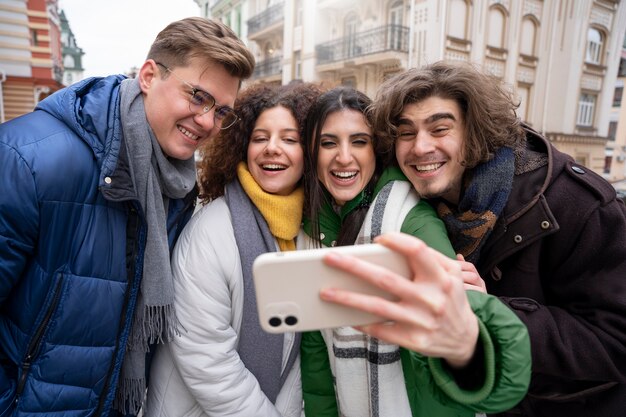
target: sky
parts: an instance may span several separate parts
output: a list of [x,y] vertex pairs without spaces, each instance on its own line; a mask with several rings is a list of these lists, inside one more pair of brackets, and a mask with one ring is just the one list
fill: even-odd
[[83,61],[84,77],[101,76],[128,72],[133,66],[140,67],[143,63],[150,47],[157,34],[171,22],[187,17],[200,15],[200,8],[194,0],[108,0],[104,2],[96,2],[85,0],[59,0],[59,9],[64,10],[77,44],[84,51]]

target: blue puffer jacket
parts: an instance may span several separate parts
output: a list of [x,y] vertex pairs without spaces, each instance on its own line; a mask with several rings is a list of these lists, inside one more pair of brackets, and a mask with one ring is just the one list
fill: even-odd
[[[120,152],[123,140],[119,112],[119,88],[123,75],[105,78],[89,79],[58,92],[41,102],[34,112],[0,125],[0,318],[0,416],[108,416],[119,376],[140,282],[146,229],[144,219],[129,176],[126,152]],[[195,195],[190,195],[183,200],[169,201],[168,231],[171,247],[193,210]]]

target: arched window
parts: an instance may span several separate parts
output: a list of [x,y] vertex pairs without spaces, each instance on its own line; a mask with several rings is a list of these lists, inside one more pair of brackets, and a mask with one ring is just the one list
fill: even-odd
[[488,22],[488,34],[487,45],[493,47],[497,48],[504,49],[505,35],[505,31],[506,17],[504,11],[499,7],[493,7],[489,9]]
[[587,43],[586,62],[596,64],[602,64],[602,53],[604,41],[604,36],[597,28],[591,28],[588,30]]
[[402,25],[403,21],[403,12],[402,14],[403,6],[403,1],[394,1],[390,6],[389,10],[388,21],[390,25]]
[[74,68],[75,66],[75,61],[72,55],[66,55],[63,59],[63,64],[65,68]]
[[536,50],[537,28],[538,26],[534,18],[528,16],[523,18],[522,23],[521,29],[520,46],[520,53],[524,55],[531,56],[536,56]]
[[469,7],[466,0],[452,0],[449,5],[448,24],[448,32],[450,36],[460,39],[467,39],[469,15]]

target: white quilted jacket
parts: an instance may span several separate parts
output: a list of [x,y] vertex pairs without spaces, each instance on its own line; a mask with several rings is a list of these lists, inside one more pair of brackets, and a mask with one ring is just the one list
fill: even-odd
[[[235,240],[229,211],[223,198],[218,198],[199,210],[183,231],[174,251],[172,260],[175,282],[175,305],[177,316],[185,331],[170,344],[159,346],[152,363],[145,417],[177,417],[226,416],[300,417],[302,413],[302,400],[299,356],[294,364],[274,405],[262,392],[255,377],[246,369],[237,352],[238,335],[242,319],[243,281],[240,259]],[[283,368],[293,344],[293,333],[285,337]]]

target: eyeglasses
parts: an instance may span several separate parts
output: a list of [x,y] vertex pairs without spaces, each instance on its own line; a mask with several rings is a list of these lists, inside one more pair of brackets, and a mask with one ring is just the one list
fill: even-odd
[[233,109],[227,106],[221,106],[217,105],[215,98],[206,91],[196,88],[192,85],[178,76],[168,67],[163,64],[156,62],[156,64],[164,68],[177,79],[188,87],[191,91],[189,101],[189,110],[194,113],[201,116],[207,113],[212,109],[215,108],[214,115],[214,122],[222,130],[228,129],[236,123],[239,119],[239,118]]

